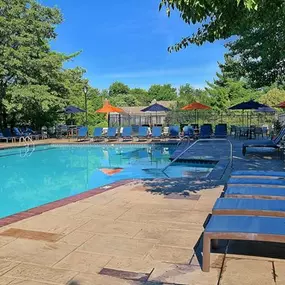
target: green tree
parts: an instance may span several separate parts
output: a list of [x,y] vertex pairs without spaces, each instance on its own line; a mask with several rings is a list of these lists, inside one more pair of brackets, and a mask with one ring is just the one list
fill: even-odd
[[130,90],[130,94],[131,94],[136,97],[136,98],[139,102],[139,105],[142,106],[149,105],[151,102],[150,98],[149,98],[147,90],[140,88],[135,88]]
[[150,87],[148,91],[148,95],[151,101],[155,99],[158,100],[177,100],[177,97],[176,88],[173,88],[171,84],[166,84],[162,85],[157,84],[150,86]]
[[271,89],[265,94],[260,97],[260,102],[262,103],[273,107],[278,105],[279,103],[284,102],[285,98],[285,90],[279,89],[276,87],[275,87]]
[[[38,116],[45,114],[50,114],[48,110],[51,103],[58,107],[62,105],[62,100],[67,98],[67,91],[62,81],[62,66],[65,61],[76,55],[68,56],[60,53],[52,52],[49,46],[49,42],[56,37],[55,28],[63,19],[58,9],[54,8],[44,7],[34,0],[0,0],[0,71],[0,127],[6,127],[8,123],[12,124],[15,119],[15,110],[22,110],[21,104],[24,104],[31,112],[31,117],[35,118],[33,107],[37,106]],[[21,95],[21,94],[26,94],[27,100]]]
[[201,89],[197,89],[193,87],[189,84],[187,82],[187,84],[180,86],[179,91],[178,103],[179,107],[181,107],[189,104],[195,101],[199,102],[203,104],[208,104],[210,103],[210,99],[208,96],[206,91]]
[[120,82],[114,82],[109,88],[109,94],[110,96],[114,96],[124,94],[128,94],[130,90],[128,86]]
[[138,106],[140,105],[140,101],[135,95],[129,94],[125,94],[127,95],[119,95],[112,97],[110,101],[113,105],[122,107],[133,106]]

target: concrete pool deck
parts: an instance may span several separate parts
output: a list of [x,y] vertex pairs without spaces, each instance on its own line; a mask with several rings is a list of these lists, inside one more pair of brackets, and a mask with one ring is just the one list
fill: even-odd
[[[56,285],[65,284],[71,280],[77,280],[80,285],[98,285],[143,284],[156,285],[161,284],[218,285],[245,284],[285,284],[285,245],[241,242],[231,242],[211,255],[211,273],[203,273],[200,266],[201,258],[201,237],[204,223],[211,211],[213,205],[223,189],[223,181],[201,188],[192,179],[170,179],[153,181],[133,181],[96,195],[43,213],[0,228],[0,284],[43,285],[52,284]],[[259,169],[284,170],[284,163],[272,152],[264,154],[252,153],[245,157],[241,155],[241,141],[234,141],[234,169]],[[190,196],[182,196],[176,193],[190,190]],[[165,187],[169,189],[169,195],[162,194]]]

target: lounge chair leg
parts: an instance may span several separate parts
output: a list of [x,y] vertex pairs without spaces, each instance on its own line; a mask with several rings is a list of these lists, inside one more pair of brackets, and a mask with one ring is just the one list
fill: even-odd
[[211,240],[204,232],[203,241],[203,259],[202,270],[205,272],[209,272],[210,270],[210,256],[211,244]]
[[246,148],[247,147],[243,146],[242,151],[243,156],[245,156],[246,152]]

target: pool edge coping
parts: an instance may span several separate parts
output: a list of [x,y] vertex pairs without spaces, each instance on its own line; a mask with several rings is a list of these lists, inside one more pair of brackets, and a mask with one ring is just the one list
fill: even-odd
[[83,192],[69,197],[64,198],[36,207],[14,214],[8,216],[0,219],[0,228],[10,225],[10,224],[24,220],[28,218],[36,216],[41,214],[67,205],[73,203],[95,196],[100,194],[114,189],[129,183],[142,181],[139,179],[125,179],[123,180],[117,181],[113,183],[102,186],[89,190]]

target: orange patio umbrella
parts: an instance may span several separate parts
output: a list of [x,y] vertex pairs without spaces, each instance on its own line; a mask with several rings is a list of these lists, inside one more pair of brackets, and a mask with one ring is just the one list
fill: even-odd
[[112,113],[122,113],[126,112],[122,109],[118,107],[113,106],[108,102],[110,101],[106,100],[104,102],[104,106],[96,111],[96,113],[105,113],[107,114],[108,124],[109,126],[109,114]]
[[197,111],[200,110],[209,110],[212,108],[208,106],[200,103],[198,102],[192,102],[192,103],[188,105],[181,108],[183,110],[194,110],[195,112],[196,122],[197,124],[198,119],[198,115]]
[[115,174],[119,173],[124,169],[122,168],[100,168],[99,170],[105,174],[111,176]]

